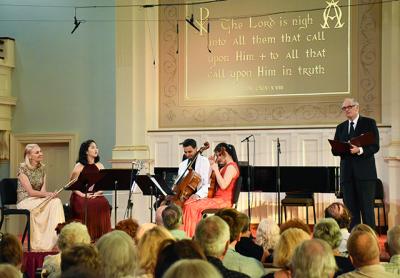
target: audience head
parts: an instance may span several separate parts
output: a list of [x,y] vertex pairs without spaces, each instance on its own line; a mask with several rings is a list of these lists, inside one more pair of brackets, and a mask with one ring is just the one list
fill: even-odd
[[333,250],[337,249],[339,246],[342,240],[342,234],[339,226],[335,220],[331,218],[323,218],[315,225],[313,233],[313,237],[319,239],[323,240],[329,244],[332,249]]
[[155,214],[155,221],[157,225],[159,225],[163,226],[164,225],[163,223],[162,214],[163,210],[168,206],[166,205],[162,205],[158,207]]
[[179,228],[182,223],[182,209],[174,204],[170,204],[163,210],[162,214],[162,218],[165,229],[166,228],[169,230],[174,230]]
[[101,266],[99,254],[96,247],[88,244],[78,243],[64,250],[61,254],[61,271],[62,273],[66,271],[72,267],[80,267],[87,268],[95,273],[98,272]]
[[236,240],[239,240],[241,231],[242,229],[243,221],[240,221],[239,216],[239,212],[236,210],[232,208],[226,208],[219,210],[215,215],[221,218],[228,224],[230,232],[230,242],[232,242]]
[[131,275],[135,275],[137,264],[138,251],[136,246],[134,242],[130,236],[126,232],[115,230],[102,236],[96,243],[103,265],[105,277],[119,277]]
[[225,221],[219,217],[214,215],[201,220],[196,227],[194,238],[197,243],[203,248],[205,255],[214,257],[222,259],[226,252],[228,247],[230,238],[229,227]]
[[268,219],[264,219],[259,223],[256,234],[256,243],[261,246],[262,246],[265,251],[269,250],[270,249],[274,249],[279,240],[280,235],[280,231],[279,227],[274,220],[273,220],[269,218]]
[[222,142],[224,143],[219,143],[214,149],[214,153],[217,154],[224,153],[224,152],[228,153],[228,154],[232,159],[232,160],[238,164],[238,160],[235,148],[233,145],[229,144]]
[[144,233],[157,226],[156,224],[152,223],[142,223],[144,224],[140,225],[136,235],[138,242],[144,234]]
[[277,267],[289,268],[290,261],[294,251],[297,246],[304,241],[310,239],[310,235],[303,230],[296,228],[289,228],[282,233],[274,251],[273,258],[273,265]]
[[147,273],[154,273],[155,266],[157,261],[157,257],[161,246],[162,246],[163,241],[168,240],[174,240],[174,239],[170,232],[165,228],[161,226],[156,226],[151,229],[145,232],[140,239],[138,244],[138,248],[140,256],[138,260],[141,271]]
[[379,248],[378,243],[374,235],[367,231],[356,230],[351,232],[350,236],[347,242],[347,247],[349,254],[352,263],[356,268],[369,265],[379,264]]
[[242,227],[241,232],[242,234],[248,232],[250,232],[250,220],[247,214],[240,212],[239,211],[238,219],[239,225]]
[[21,166],[26,166],[31,169],[36,168],[37,168],[43,165],[41,162],[43,159],[43,155],[41,151],[41,149],[38,144],[28,144],[25,146],[24,155],[24,163],[21,164]]
[[118,230],[126,232],[135,242],[136,244],[137,240],[137,234],[139,227],[139,225],[137,221],[133,219],[129,218],[128,219],[122,220],[117,223],[115,227],[115,230]]
[[387,248],[389,253],[391,256],[400,254],[400,225],[396,225],[389,230],[387,234],[387,241],[385,244],[386,248]]
[[91,269],[87,267],[80,265],[78,266],[73,266],[69,268],[66,271],[62,272],[60,278],[96,278],[103,277],[100,272],[102,271],[94,271]]
[[[87,165],[88,163],[88,158],[87,160],[89,148],[97,147],[96,143],[94,140],[90,139],[85,141],[81,144],[79,151],[79,156],[77,162],[81,163],[83,165]],[[97,163],[100,159],[99,155],[96,155],[94,159],[94,162]]]
[[86,226],[78,222],[71,222],[63,227],[60,232],[57,242],[57,244],[61,252],[66,249],[78,243],[90,244],[91,240],[88,230]]
[[201,259],[206,260],[205,254],[201,248],[198,243],[192,240],[185,239],[180,241],[166,240],[162,246],[159,251],[155,271],[155,278],[161,278],[168,268],[177,261],[183,259]]
[[0,264],[1,264],[5,263],[10,264],[18,268],[20,268],[22,263],[23,251],[22,246],[20,242],[16,236],[8,233],[1,233],[0,231]]
[[350,225],[351,220],[351,216],[350,212],[346,206],[342,203],[338,202],[335,202],[331,204],[325,209],[325,218],[333,218],[338,224],[341,229],[345,229],[344,228],[348,229]]
[[208,261],[196,259],[191,260],[187,259],[183,259],[173,264],[167,271],[163,277],[166,278],[185,278],[189,275],[193,278],[222,278],[222,276],[218,270],[211,264]]
[[292,277],[303,278],[307,277],[308,278],[333,277],[334,274],[337,268],[335,259],[333,255],[331,247],[327,243],[322,240],[318,239],[312,239],[304,241],[298,246],[296,248],[292,257],[291,267],[292,271]]
[[303,221],[299,219],[292,219],[284,223],[280,226],[280,234],[281,234],[286,230],[290,228],[297,228],[302,230],[311,235],[311,231],[308,225]]
[[21,272],[13,265],[5,263],[1,263],[0,266],[0,277],[5,278],[21,278]]
[[355,226],[354,226],[351,232],[358,231],[364,231],[369,233],[375,238],[379,245],[379,242],[376,232],[368,225],[361,223],[363,224],[359,224]]

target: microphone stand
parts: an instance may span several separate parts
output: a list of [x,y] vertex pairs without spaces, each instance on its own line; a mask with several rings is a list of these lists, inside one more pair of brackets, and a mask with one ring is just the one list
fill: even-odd
[[138,174],[142,167],[142,165],[139,166],[136,173],[135,174],[134,167],[135,163],[132,163],[131,174],[130,179],[130,183],[131,187],[129,193],[128,201],[127,202],[127,206],[124,217],[127,218],[132,218],[133,205],[132,198],[132,194],[134,190],[135,186],[134,185],[136,179],[136,175]]
[[241,141],[242,142],[246,141],[247,147],[247,184],[248,202],[248,213],[249,221],[251,221],[251,207],[250,202],[251,198],[250,189],[250,184],[251,180],[250,175],[250,161],[249,148],[250,138],[254,135],[250,135]]
[[281,225],[281,211],[280,194],[281,185],[280,172],[280,158],[281,150],[280,145],[279,138],[277,138],[277,177],[276,181],[277,195],[278,213],[278,225]]

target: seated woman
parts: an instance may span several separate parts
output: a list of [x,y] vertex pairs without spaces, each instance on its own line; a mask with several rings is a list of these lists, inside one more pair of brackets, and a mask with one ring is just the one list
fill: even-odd
[[[25,148],[24,156],[25,162],[20,164],[18,175],[17,200],[17,209],[27,209],[31,211],[30,222],[30,228],[31,246],[33,250],[47,251],[52,250],[56,243],[57,239],[56,228],[59,223],[65,222],[63,208],[61,200],[57,198],[55,193],[46,191],[46,176],[42,162],[43,158],[43,154],[40,148],[37,144],[28,144]],[[48,198],[48,203],[41,203]]]
[[[216,191],[213,198],[207,198],[194,201],[190,199],[184,204],[183,211],[183,217],[184,229],[189,237],[193,237],[197,223],[202,219],[202,211],[208,208],[224,208],[232,206],[232,198],[236,181],[239,176],[238,160],[234,146],[226,143],[220,143],[215,147],[214,152],[217,159],[216,162],[213,157],[209,158],[211,170],[215,175],[216,187]],[[220,170],[218,164],[224,165]]]
[[[88,184],[88,192],[85,199],[85,193],[78,190],[73,191],[70,198],[70,205],[73,219],[77,220],[86,225],[92,240],[95,241],[103,235],[111,230],[111,223],[110,216],[111,218],[110,206],[102,191],[93,192],[94,184]],[[100,169],[104,169],[103,164],[99,162],[99,151],[94,140],[87,140],[81,144],[79,152],[79,157],[71,175],[71,180],[78,177],[81,173],[83,174],[87,173],[88,174],[98,173]],[[85,224],[85,205],[87,209],[86,222]]]

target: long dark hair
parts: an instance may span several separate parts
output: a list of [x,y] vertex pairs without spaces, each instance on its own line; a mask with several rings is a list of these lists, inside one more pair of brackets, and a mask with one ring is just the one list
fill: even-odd
[[[85,141],[81,144],[79,151],[79,156],[77,162],[81,163],[82,165],[86,165],[88,164],[87,157],[87,152],[91,143],[96,143],[94,140],[90,139]],[[99,162],[100,158],[98,154],[98,156],[94,158],[96,159],[94,161],[95,163]]]
[[217,153],[218,153],[224,150],[231,156],[234,162],[239,163],[238,160],[235,148],[233,145],[222,142],[223,143],[219,143],[214,149],[214,152]]

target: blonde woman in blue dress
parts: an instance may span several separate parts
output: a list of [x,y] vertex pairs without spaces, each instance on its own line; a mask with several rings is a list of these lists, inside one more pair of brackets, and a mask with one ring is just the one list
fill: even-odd
[[[57,237],[55,229],[58,224],[65,222],[63,208],[61,200],[57,198],[55,193],[46,191],[46,176],[43,162],[43,154],[40,148],[37,144],[28,144],[25,149],[24,156],[24,162],[20,164],[18,175],[17,200],[17,209],[27,209],[31,211],[30,222],[31,244],[32,250],[43,251],[48,251],[53,249],[57,241]],[[48,202],[41,206],[40,210],[36,209],[46,198],[50,198]]]

